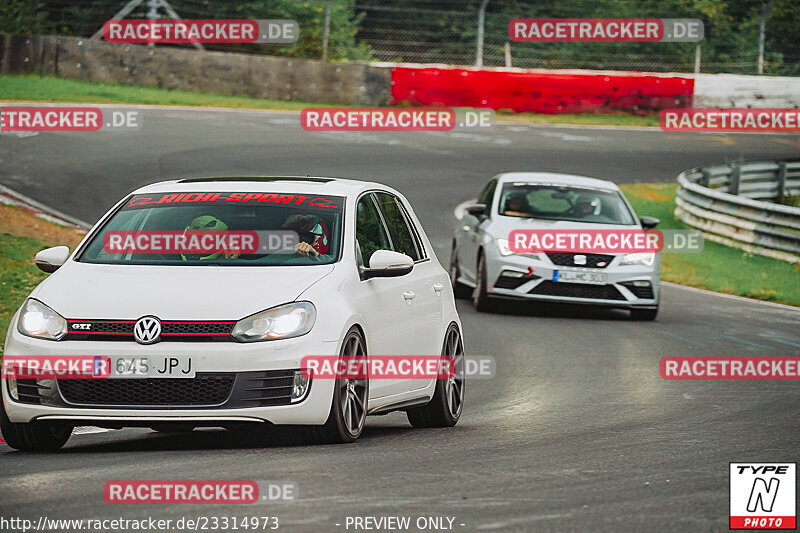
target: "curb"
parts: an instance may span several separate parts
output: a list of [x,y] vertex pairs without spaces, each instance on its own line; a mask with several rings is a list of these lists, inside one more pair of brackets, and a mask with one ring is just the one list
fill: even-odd
[[70,227],[84,232],[91,228],[91,224],[56,210],[38,202],[7,187],[0,185],[0,203],[17,206],[30,213],[38,217],[52,222],[61,226]]

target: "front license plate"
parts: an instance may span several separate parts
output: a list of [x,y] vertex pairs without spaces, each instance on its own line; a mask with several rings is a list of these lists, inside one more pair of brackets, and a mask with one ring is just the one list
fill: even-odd
[[555,270],[553,273],[553,281],[558,282],[563,282],[578,283],[603,285],[607,283],[607,274],[598,272],[559,270]]
[[110,356],[112,368],[110,378],[195,378],[195,366],[192,356]]

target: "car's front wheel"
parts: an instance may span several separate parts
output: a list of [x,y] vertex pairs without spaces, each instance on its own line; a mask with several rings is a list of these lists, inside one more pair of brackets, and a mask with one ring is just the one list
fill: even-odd
[[[309,429],[309,440],[315,443],[341,443],[354,442],[361,434],[366,421],[369,383],[366,378],[344,376],[336,379],[331,407],[327,421],[323,426],[316,426]],[[343,362],[342,368],[357,368],[361,366],[357,363],[351,367],[347,361],[359,360],[367,356],[365,342],[358,328],[353,327],[348,332],[344,339],[340,353],[340,358]]]
[[631,319],[637,321],[651,321],[655,320],[658,314],[659,308],[655,307],[650,309],[630,309],[630,315]]
[[454,363],[454,372],[448,378],[438,379],[436,383],[434,395],[430,402],[424,406],[407,410],[407,417],[413,427],[451,427],[457,423],[463,410],[465,382],[465,360],[463,345],[458,328],[455,324],[451,324],[445,337],[442,355],[452,358]]
[[61,448],[71,436],[73,426],[63,425],[51,425],[40,422],[18,423],[10,422],[4,407],[0,401],[0,430],[2,437],[10,447],[25,451],[52,451]]
[[487,280],[485,258],[483,254],[481,254],[478,260],[476,271],[476,286],[473,292],[472,298],[474,306],[478,312],[490,312],[493,308],[493,304],[487,291]]
[[452,249],[450,262],[449,273],[451,283],[454,293],[454,297],[457,299],[465,299],[469,298],[471,291],[470,287],[458,281],[460,275],[460,271],[458,263],[458,256],[455,242],[454,241]]

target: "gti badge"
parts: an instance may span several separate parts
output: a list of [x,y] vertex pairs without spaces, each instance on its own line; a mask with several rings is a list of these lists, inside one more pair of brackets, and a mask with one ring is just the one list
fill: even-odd
[[575,254],[573,258],[573,261],[575,265],[586,265],[587,261],[586,255],[579,254]]
[[151,344],[156,342],[159,340],[161,333],[161,324],[158,318],[151,316],[146,316],[139,319],[135,324],[133,333],[136,341],[141,344]]

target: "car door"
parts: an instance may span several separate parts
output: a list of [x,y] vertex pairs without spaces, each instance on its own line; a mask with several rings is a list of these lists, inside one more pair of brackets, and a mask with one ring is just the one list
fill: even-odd
[[[477,217],[471,215],[465,211],[460,223],[462,233],[459,244],[459,254],[458,259],[460,272],[466,279],[474,283],[476,279],[477,255],[482,237],[481,231],[481,227],[489,222],[487,216]],[[497,183],[496,177],[488,183],[481,192],[477,199],[477,203],[481,203],[486,205],[486,214],[488,215],[490,211]]]
[[[370,356],[387,355],[404,355],[413,353],[416,348],[414,333],[415,309],[414,305],[415,293],[412,282],[413,273],[403,276],[383,278],[378,277],[360,281],[359,307],[364,310],[363,321],[367,334],[368,352]],[[358,199],[356,210],[356,250],[359,267],[369,267],[369,259],[376,250],[392,250],[392,244],[382,216],[375,201],[374,193],[366,193]],[[409,387],[408,380],[375,379],[370,381],[370,398],[377,398],[405,392]]]
[[[416,227],[403,202],[399,197],[386,192],[376,192],[375,196],[390,235],[394,251],[409,255],[415,262],[414,270],[410,274],[410,288],[413,293],[412,306],[413,314],[411,327],[413,334],[411,355],[440,355],[442,347],[444,299],[448,282],[447,274],[436,261],[432,261],[420,237],[421,229]],[[431,379],[416,379],[410,381],[410,388],[414,390],[426,387],[430,383]]]

